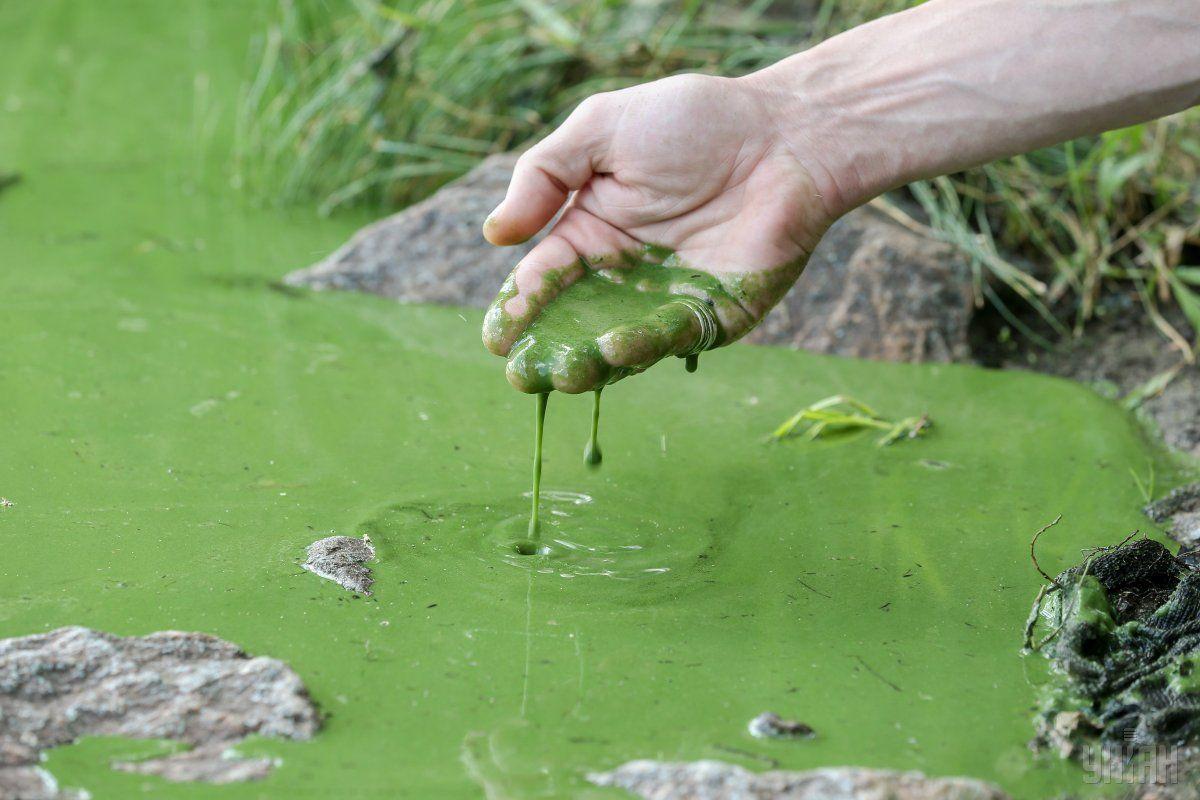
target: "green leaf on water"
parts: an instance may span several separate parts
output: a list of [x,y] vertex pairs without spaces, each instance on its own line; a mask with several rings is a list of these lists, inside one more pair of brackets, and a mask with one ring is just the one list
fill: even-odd
[[801,409],[776,428],[770,435],[771,442],[801,436],[813,440],[832,432],[843,432],[856,430],[875,429],[884,431],[884,435],[875,442],[879,446],[887,446],[903,439],[913,439],[924,435],[932,424],[927,414],[894,421],[884,418],[864,403],[845,395],[836,395],[822,399]]

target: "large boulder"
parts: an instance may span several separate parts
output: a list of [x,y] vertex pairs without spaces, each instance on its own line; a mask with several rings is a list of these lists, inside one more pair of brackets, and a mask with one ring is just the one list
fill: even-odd
[[[917,235],[869,208],[861,208],[836,223],[822,241],[798,284],[747,340],[857,357],[907,361],[951,361],[969,358],[967,330],[972,311],[971,278],[967,263],[948,246]],[[517,155],[503,154],[490,157],[472,171],[420,203],[362,229],[332,255],[285,278],[290,285],[369,292],[404,301],[486,307],[511,268],[538,240],[511,249],[489,246],[480,233],[485,217],[503,198]]]
[[166,631],[125,638],[80,627],[67,627],[46,633],[0,640],[0,800],[65,800],[87,795],[62,789],[41,764],[43,751],[91,736],[180,740],[188,749],[140,761],[113,763],[114,769],[162,776],[168,780],[225,783],[264,778],[276,764],[270,757],[238,757],[231,749],[249,735],[308,741],[320,727],[319,715],[299,677],[284,662],[264,656],[252,657],[230,642],[202,633]]
[[870,359],[910,362],[948,362],[970,360],[968,330],[973,312],[972,280],[969,265],[951,246],[926,238],[903,227],[869,207],[858,208],[835,223],[820,242],[800,279],[782,301],[748,337],[747,341]]
[[338,250],[310,267],[292,273],[284,279],[287,284],[321,290],[334,289],[366,292],[412,303],[429,303],[485,307],[491,302],[504,278],[540,237],[517,247],[500,248],[489,245],[481,236],[482,223],[503,198],[518,155],[507,153],[491,156],[466,175],[421,202],[363,228]]

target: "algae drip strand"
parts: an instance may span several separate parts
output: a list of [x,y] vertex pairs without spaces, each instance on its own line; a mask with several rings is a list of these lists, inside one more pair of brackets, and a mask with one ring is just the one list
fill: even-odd
[[602,387],[594,391],[590,433],[588,442],[585,448],[584,461],[589,467],[598,468],[602,461],[602,454],[598,440],[598,433]]
[[[26,180],[0,194],[0,388],[0,543],[0,638],[77,625],[127,635],[174,629],[204,632],[289,664],[330,718],[311,741],[256,740],[237,747],[277,765],[263,781],[190,785],[110,768],[162,744],[93,739],[49,751],[43,769],[98,800],[276,800],[301,797],[620,798],[629,796],[589,785],[585,775],[640,758],[733,760],[755,770],[853,765],[992,779],[1016,798],[1102,795],[1075,764],[1034,758],[1027,748],[1037,688],[1015,649],[1040,577],[1028,567],[1029,535],[1059,512],[1065,521],[1038,548],[1044,566],[1069,564],[1103,532],[1147,527],[1130,469],[1174,475],[1124,411],[1084,387],[1033,374],[990,372],[962,366],[886,364],[738,344],[707,357],[704,374],[657,368],[605,395],[604,473],[590,473],[580,457],[590,406],[556,401],[556,413],[577,435],[543,443],[553,477],[543,493],[542,537],[582,545],[561,557],[529,559],[502,545],[524,537],[529,514],[529,402],[498,378],[495,359],[477,346],[482,314],[344,293],[272,289],[284,274],[338,248],[375,215],[247,206],[228,179],[249,44],[277,21],[278,2],[60,2],[0,4],[0,96],[14,100],[0,125],[0,168],[21,170]],[[886,411],[929,410],[939,434],[901,447],[875,448],[869,439],[763,446],[762,437],[804,404],[839,392],[886,403]],[[329,532],[372,538],[375,597],[357,599],[295,566],[308,544]],[[765,709],[801,718],[819,733],[803,744],[755,740],[744,729]]]
[[540,525],[539,516],[542,469],[543,439],[544,422],[549,393],[540,393],[536,396],[535,404],[534,448],[532,477],[531,510],[528,531],[529,536],[535,544],[540,536]]

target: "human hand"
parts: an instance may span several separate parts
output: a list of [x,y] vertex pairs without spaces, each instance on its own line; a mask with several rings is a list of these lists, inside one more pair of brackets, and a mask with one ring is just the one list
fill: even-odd
[[[560,292],[591,269],[618,271],[631,266],[663,263],[663,248],[671,252],[665,263],[704,280],[667,283],[669,294],[693,294],[713,309],[719,329],[711,347],[730,343],[748,332],[782,297],[801,272],[817,240],[840,211],[835,197],[823,196],[813,176],[821,174],[809,153],[798,153],[794,137],[785,141],[772,88],[763,81],[684,75],[589,98],[559,128],[519,159],[505,199],[485,223],[484,234],[495,245],[515,245],[538,233],[566,203],[566,209],[549,234],[516,266],[487,314],[483,334],[487,349],[504,357],[514,353],[514,345]],[[554,388],[575,393],[592,388],[593,376],[641,370],[665,356],[688,352],[702,334],[700,321],[688,312],[662,314],[661,310],[632,325],[627,319],[598,335],[588,353],[572,352],[568,367],[549,371]],[[524,391],[544,391],[547,379],[534,380],[530,366],[509,361],[509,380]],[[563,352],[576,342],[546,349]]]

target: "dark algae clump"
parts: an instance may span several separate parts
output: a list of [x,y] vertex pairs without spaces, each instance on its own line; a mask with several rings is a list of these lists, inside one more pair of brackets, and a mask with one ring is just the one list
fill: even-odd
[[1037,722],[1039,734],[1036,744],[1052,747],[1065,756],[1086,757],[1100,750],[1113,755],[1113,763],[1129,763],[1148,748],[1185,748],[1200,743],[1200,574],[1156,541],[1144,539],[1089,553],[1082,563],[1060,574],[1039,602],[1041,626],[1031,626],[1031,646],[1047,655],[1054,667],[1054,675],[1044,694]]

